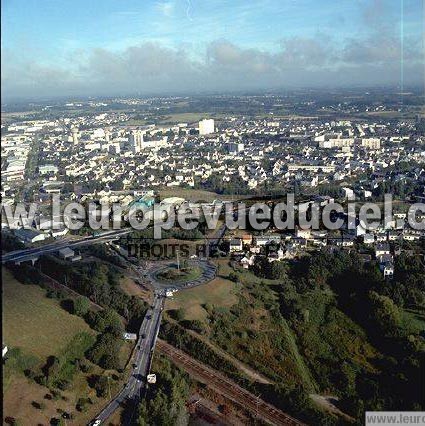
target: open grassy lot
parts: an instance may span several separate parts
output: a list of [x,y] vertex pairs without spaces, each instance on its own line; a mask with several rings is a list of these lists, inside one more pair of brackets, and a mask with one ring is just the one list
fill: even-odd
[[204,320],[207,316],[207,312],[204,308],[205,303],[218,307],[229,307],[236,303],[237,303],[237,294],[238,290],[236,284],[229,280],[218,277],[207,284],[201,286],[181,291],[180,291],[174,295],[173,299],[167,299],[166,306],[166,310],[183,309],[185,313],[185,319],[192,320]]
[[[315,389],[315,384],[301,354],[298,349],[295,335],[285,320],[281,319],[278,320],[271,314],[279,302],[274,290],[277,281],[257,278],[253,273],[246,270],[240,270],[236,273],[238,280],[239,291],[236,304],[231,307],[229,311],[214,311],[214,316],[209,313],[210,329],[209,338],[230,354],[272,379],[282,379],[288,384],[300,384],[309,389]],[[235,273],[226,259],[218,260],[220,279],[227,281],[231,273]]]
[[120,281],[120,286],[123,291],[127,294],[131,296],[135,296],[143,300],[149,300],[150,296],[149,292],[137,284],[136,284],[134,280],[128,277],[123,277]]
[[142,118],[138,119],[131,119],[125,122],[126,125],[143,125],[151,123],[156,123],[157,125],[166,124],[168,125],[173,124],[184,123],[195,124],[202,119],[211,118],[219,120],[227,115],[225,114],[214,113],[200,112],[178,112],[170,114],[161,113],[161,115],[156,117],[152,117],[148,116],[146,120]]
[[[113,370],[105,371],[98,366],[86,360],[89,367],[86,373],[76,368],[69,386],[64,390],[55,389],[56,397],[52,398],[52,391],[47,387],[24,375],[24,370],[28,368],[41,374],[40,368],[45,364],[48,357],[52,355],[63,358],[65,353],[71,353],[70,347],[75,349],[78,343],[78,337],[83,333],[96,334],[82,318],[70,314],[60,306],[60,301],[47,298],[43,289],[35,285],[24,285],[17,281],[8,270],[2,268],[3,292],[3,341],[10,349],[3,368],[3,419],[10,418],[18,419],[21,425],[51,424],[53,418],[60,419],[62,411],[71,412],[74,418],[68,424],[82,425],[88,423],[106,402],[107,398],[98,396],[95,389],[88,384],[93,376],[106,374],[111,377],[111,394],[115,394],[123,384],[124,376]],[[119,355],[120,362],[123,366],[127,363],[133,347],[132,342],[126,342],[122,345]],[[76,405],[80,398],[91,399],[83,412],[77,411]],[[19,347],[19,356],[15,353]]]
[[201,120],[205,118],[211,118],[212,116],[213,115],[203,112],[198,112],[200,113],[192,112],[183,112],[181,113],[175,113],[168,115],[163,114],[165,115],[158,121],[161,123],[176,123],[183,122],[192,123]]
[[224,194],[218,194],[214,192],[200,189],[185,188],[177,187],[164,187],[159,190],[161,200],[168,197],[180,197],[185,199],[189,201],[196,202],[204,201],[209,203],[215,200],[228,201],[234,201],[243,200],[251,197],[253,195],[245,194],[247,195],[240,194],[236,195]]
[[226,198],[214,192],[194,189],[187,188],[171,187],[167,187],[159,190],[161,199],[172,197],[179,197],[184,198],[187,200],[195,202],[203,200],[203,201],[210,202],[214,201],[216,199],[226,199]]
[[[95,389],[88,387],[88,379],[91,374],[101,374],[101,369],[93,365],[93,369],[88,376],[79,372],[74,379],[72,390],[61,391],[61,395],[58,400],[47,399],[46,395],[50,394],[47,388],[23,376],[18,376],[14,377],[3,398],[3,419],[10,417],[18,419],[21,425],[25,426],[42,425],[46,425],[50,424],[52,418],[60,419],[60,412],[65,411],[73,414],[74,418],[68,421],[67,425],[84,425],[89,423],[106,403],[108,398],[103,398],[97,397]],[[89,398],[93,402],[87,406],[87,411],[80,412],[75,409],[75,405],[80,398]],[[123,384],[118,380],[118,382],[111,380],[111,395],[115,394]],[[37,408],[33,403],[44,404],[42,409]],[[120,423],[116,418],[114,422],[107,424],[119,425]]]
[[227,115],[225,114],[216,113],[200,112],[183,112],[179,113],[173,113],[168,115],[164,114],[159,120],[155,120],[159,123],[164,123],[162,124],[169,123],[180,123],[182,122],[191,124],[192,123],[202,120],[202,119],[213,118],[217,121]]
[[410,333],[419,333],[425,331],[425,311],[417,309],[404,309],[402,312],[402,326]]
[[60,353],[70,341],[76,333],[83,331],[92,332],[90,328],[82,318],[68,313],[60,306],[58,300],[48,299],[45,295],[45,291],[36,285],[24,285],[20,283],[6,270],[2,268],[3,294],[3,342],[10,347],[20,347],[25,354],[32,355],[43,360],[49,355]]
[[[205,286],[185,292],[177,293],[175,299],[167,303],[167,309],[183,309],[185,319],[202,321],[205,329],[204,337],[236,358],[273,380],[282,380],[288,385],[301,385],[310,392],[328,387],[329,382],[320,380],[322,374],[329,375],[331,366],[344,361],[356,365],[359,369],[374,371],[371,361],[378,355],[369,343],[363,331],[346,316],[332,305],[332,294],[317,292],[311,293],[299,302],[303,312],[310,317],[311,321],[299,322],[297,327],[280,315],[280,301],[279,294],[283,289],[281,280],[273,280],[256,277],[252,272],[239,269],[235,271],[226,259],[216,260],[219,268],[217,280]],[[332,342],[337,338],[341,342],[336,351],[331,349]],[[217,286],[215,295],[212,291],[215,282],[222,283],[223,287]],[[206,306],[207,301],[214,306]],[[213,295],[218,299],[213,302]]]
[[178,269],[176,264],[174,264],[169,267],[165,269],[160,271],[156,274],[156,278],[158,281],[171,283],[176,282],[183,282],[190,281],[196,279],[200,277],[202,273],[202,269],[198,267],[190,267]]

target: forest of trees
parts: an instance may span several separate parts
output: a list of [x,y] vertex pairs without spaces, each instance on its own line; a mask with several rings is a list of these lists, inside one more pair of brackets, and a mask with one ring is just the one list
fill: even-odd
[[[364,330],[369,342],[378,350],[380,355],[371,360],[372,366],[370,370],[359,370],[355,365],[345,362],[341,365],[334,365],[325,384],[340,394],[342,408],[358,419],[365,410],[419,410],[424,408],[425,392],[423,381],[425,345],[425,330],[414,326],[414,319],[409,314],[410,310],[425,311],[425,282],[423,261],[420,256],[401,256],[397,259],[395,276],[393,281],[384,280],[376,264],[366,264],[354,253],[340,252],[335,254],[318,253],[294,266],[288,272],[288,276],[282,285],[281,300],[282,312],[300,336],[307,332],[308,315],[322,305],[326,316],[326,321],[338,321],[338,312],[342,312]],[[335,295],[327,298],[322,294],[328,288]],[[313,364],[313,370],[324,371],[321,366]],[[332,342],[337,346],[339,342]]]
[[[204,362],[224,372],[234,380],[254,392],[261,392],[263,398],[308,423],[321,424],[338,424],[344,421],[330,418],[317,410],[309,397],[312,389],[307,380],[295,381],[282,380],[280,373],[262,362],[261,351],[273,351],[284,360],[290,358],[287,333],[294,334],[296,348],[311,377],[312,385],[317,393],[334,395],[339,398],[338,406],[362,425],[365,410],[422,410],[425,393],[422,378],[424,369],[425,339],[425,286],[423,258],[420,245],[417,251],[399,256],[396,260],[396,272],[393,280],[385,280],[375,262],[366,262],[354,252],[340,251],[333,253],[322,251],[293,262],[284,261],[269,263],[266,258],[259,257],[251,272],[244,271],[235,266],[227,277],[236,283],[240,291],[238,303],[229,308],[215,307],[206,303],[204,307],[209,317],[204,321],[187,321],[181,309],[170,312],[170,316],[179,323],[166,323],[161,330],[161,337]],[[184,329],[191,329],[209,338],[225,350],[278,383],[277,385],[262,385],[250,383],[231,364],[219,357],[199,340],[188,334]],[[253,326],[247,313],[265,312],[269,320]],[[273,328],[273,338],[263,336],[264,331],[256,331],[256,327]]]
[[100,261],[95,261],[88,263],[81,263],[71,265],[52,256],[43,256],[40,260],[40,266],[41,271],[47,271],[50,276],[65,285],[94,302],[106,308],[111,308],[128,321],[127,329],[136,331],[146,311],[146,304],[137,297],[128,295],[119,287],[120,272],[114,266],[105,264]]
[[158,371],[156,384],[152,387],[148,387],[146,396],[138,407],[138,415],[137,424],[140,426],[164,426],[180,424],[187,424],[188,419],[188,415],[185,404],[189,395],[189,390],[190,384],[188,376],[164,358],[160,356],[156,360],[153,367],[154,371]]

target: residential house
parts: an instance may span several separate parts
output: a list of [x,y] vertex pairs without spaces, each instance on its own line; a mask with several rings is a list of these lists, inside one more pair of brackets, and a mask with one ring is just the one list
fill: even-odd
[[377,244],[375,248],[375,252],[376,258],[378,258],[383,255],[388,254],[390,254],[390,247],[388,243],[379,243],[381,244]]
[[368,233],[363,235],[363,243],[366,244],[373,244],[375,241],[375,236],[372,234]]
[[229,249],[231,253],[239,251],[242,251],[243,247],[243,243],[241,238],[235,238],[230,241]]

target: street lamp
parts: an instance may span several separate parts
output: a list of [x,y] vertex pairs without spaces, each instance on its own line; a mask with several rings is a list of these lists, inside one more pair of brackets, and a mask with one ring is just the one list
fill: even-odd
[[108,387],[109,400],[111,400],[111,396],[110,383],[110,377],[109,375],[105,376],[107,377]]

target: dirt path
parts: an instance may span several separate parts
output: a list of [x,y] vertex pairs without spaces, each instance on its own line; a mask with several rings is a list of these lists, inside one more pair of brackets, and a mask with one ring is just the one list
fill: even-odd
[[271,384],[272,382],[264,376],[259,373],[250,367],[246,365],[233,356],[226,352],[222,349],[203,336],[199,334],[192,330],[185,330],[190,334],[196,338],[200,340],[210,347],[211,349],[222,357],[230,362],[237,368],[241,371],[248,377],[253,380],[259,383],[267,384]]
[[355,422],[355,419],[340,410],[334,403],[338,401],[338,397],[320,395],[318,394],[309,394],[310,397],[320,408],[345,419],[350,422]]

